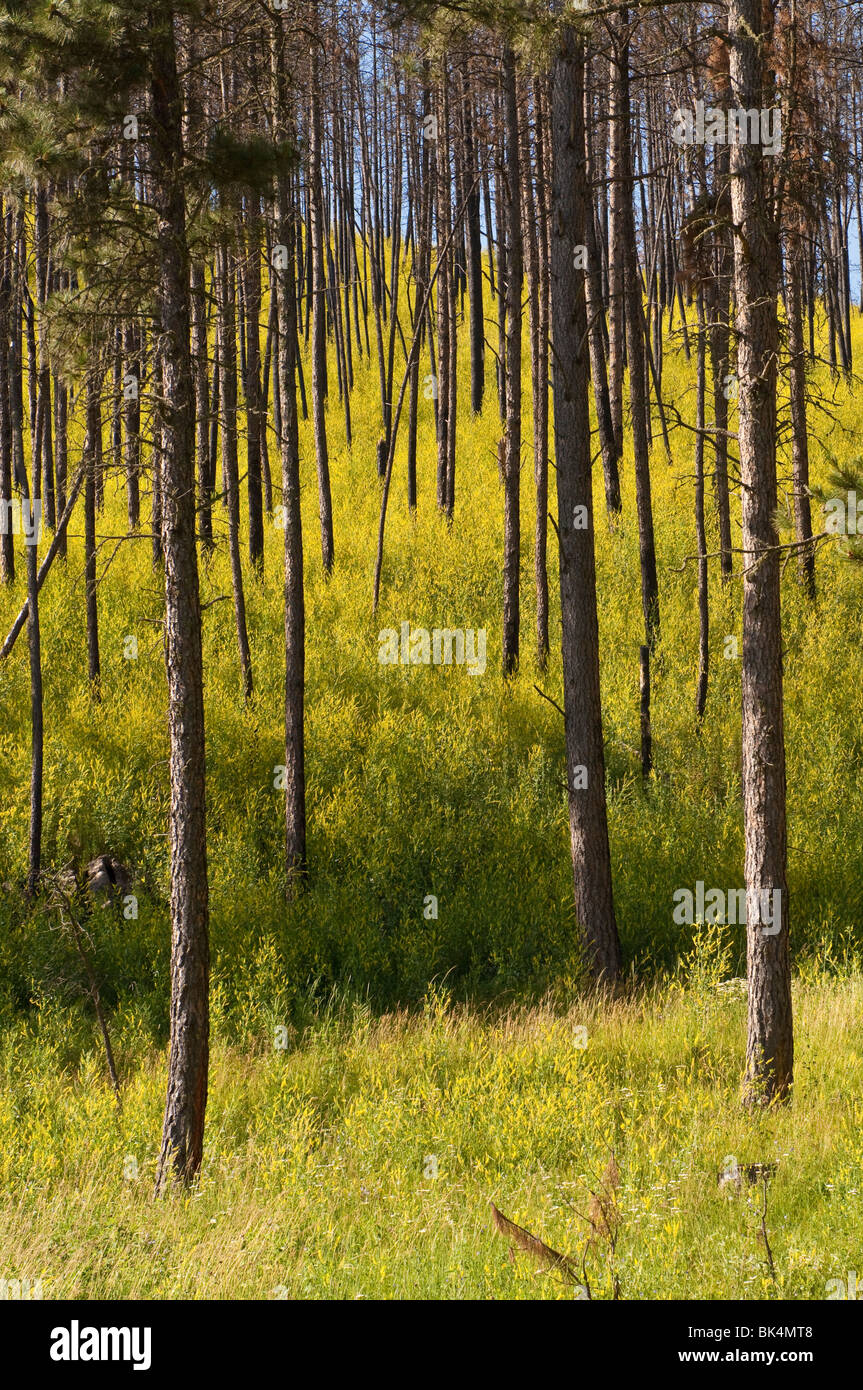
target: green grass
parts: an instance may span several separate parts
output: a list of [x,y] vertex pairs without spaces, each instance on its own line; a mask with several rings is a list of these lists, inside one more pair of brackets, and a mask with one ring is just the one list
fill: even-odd
[[[63,1296],[260,1296],[280,1284],[296,1296],[572,1296],[551,1278],[506,1261],[503,1241],[489,1232],[488,1199],[563,1251],[581,1252],[586,1204],[614,1146],[621,1171],[621,1225],[614,1265],[625,1297],[823,1296],[824,1280],[860,1266],[860,1060],[852,1030],[860,1016],[863,787],[860,575],[832,550],[820,556],[818,607],[807,608],[790,563],[783,577],[789,809],[789,879],[797,1012],[797,1087],[790,1111],[745,1119],[737,1106],[745,1029],[744,1004],[704,980],[667,995],[699,929],[672,924],[673,890],[696,885],[742,887],[739,661],[723,659],[726,634],[740,635],[740,579],[720,593],[718,561],[711,562],[711,683],[704,730],[695,730],[696,606],[692,434],[677,430],[668,468],[657,432],[652,464],[663,630],[653,674],[654,780],[642,787],[638,759],[638,649],[642,636],[631,455],[623,461],[623,518],[613,533],[605,522],[600,465],[595,470],[602,685],[616,910],[632,982],[628,999],[610,1008],[582,1000],[569,862],[561,717],[533,686],[561,701],[556,552],[550,545],[552,662],[544,675],[534,665],[532,422],[524,417],[521,674],[508,683],[500,675],[502,504],[495,453],[500,424],[492,395],[481,420],[470,419],[465,357],[460,370],[455,524],[450,532],[435,510],[432,402],[421,401],[419,514],[407,513],[404,438],[397,451],[379,612],[370,613],[379,492],[373,451],[380,424],[376,368],[360,364],[353,401],[354,449],[346,452],[334,380],[329,415],[337,568],[328,581],[321,572],[311,425],[301,432],[307,571],[307,758],[311,888],[290,907],[282,896],[283,799],[272,783],[283,754],[282,534],[269,524],[263,580],[245,575],[256,695],[244,707],[230,602],[211,602],[204,612],[215,1048],[205,1171],[193,1197],[152,1207],[149,1196],[163,1101],[169,966],[166,689],[160,629],[161,585],[144,538],[120,545],[99,586],[102,704],[87,691],[80,520],[66,566],[55,565],[42,594],[46,735],[45,866],[110,850],[135,869],[139,919],[122,923],[101,912],[92,921],[93,958],[110,1015],[126,1105],[117,1124],[93,1016],[81,1002],[81,972],[50,918],[23,903],[29,773],[28,672],[24,637],[0,676],[0,1017],[5,1032],[0,1219],[6,1276],[37,1277]],[[488,671],[379,665],[377,632],[401,624],[487,628]],[[766,1276],[755,1210],[717,1194],[716,1171],[728,1153],[744,1162],[780,1158],[767,1213],[778,1283]],[[837,428],[813,416],[813,477],[854,456],[857,407],[847,387],[817,372],[818,386],[836,396]],[[673,356],[665,363],[664,392],[692,419],[694,367]],[[201,575],[204,602],[231,594],[225,545]],[[745,973],[743,928],[726,937],[723,976]],[[124,497],[109,484],[102,532],[124,530]],[[23,562],[13,592],[0,594],[4,630],[23,600]],[[611,1272],[603,1251],[592,1255],[597,1295],[609,1295]],[[289,1025],[292,1051],[274,1052],[273,1029]],[[572,1027],[590,1024],[588,1050],[573,1047]],[[439,1155],[439,1178],[423,1180],[423,1156]],[[123,638],[138,636],[139,660],[123,660]],[[124,1156],[137,1158],[139,1179],[123,1180]],[[438,919],[423,918],[425,895],[438,897]],[[446,1010],[427,1003],[443,986],[453,1003]],[[709,488],[709,549],[718,543]],[[100,550],[100,574],[117,543]]]
[[[42,1278],[45,1298],[572,1298],[573,1287],[521,1257],[511,1263],[505,1241],[491,1229],[489,1202],[584,1266],[594,1298],[610,1298],[616,1277],[623,1298],[826,1298],[828,1282],[860,1267],[863,1208],[863,1063],[859,1035],[863,980],[797,983],[798,1080],[793,1107],[745,1118],[737,1100],[745,1001],[737,991],[720,990],[709,967],[683,977],[680,988],[649,992],[613,1006],[581,1003],[482,1014],[430,995],[423,1012],[376,1017],[358,1006],[331,1009],[283,1052],[264,1039],[254,1052],[218,1044],[213,1059],[207,1152],[199,1185],[192,1195],[153,1203],[152,1194],[164,1085],[164,1058],[139,1049],[118,1021],[118,1046],[130,1055],[123,1116],[117,1119],[95,1048],[70,1068],[60,1040],[38,1044],[22,1024],[4,1042],[0,1125],[3,1159],[0,1235],[6,1276]],[[729,1158],[778,1164],[768,1191],[766,1227],[775,1269],[771,1277],[760,1232],[763,1191],[749,1187],[730,1199],[718,1188],[717,1173]],[[602,1237],[586,1253],[587,1213],[613,1149],[619,1170],[615,1249]]]

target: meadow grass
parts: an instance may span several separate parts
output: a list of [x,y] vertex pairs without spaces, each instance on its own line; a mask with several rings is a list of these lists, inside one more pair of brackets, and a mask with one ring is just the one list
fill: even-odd
[[[49,914],[23,902],[29,776],[28,675],[25,637],[0,669],[0,994],[4,1067],[0,1220],[6,1277],[40,1275],[61,1296],[258,1297],[279,1286],[298,1296],[571,1297],[553,1278],[510,1262],[488,1223],[488,1201],[570,1254],[584,1247],[584,1208],[614,1148],[621,1171],[621,1226],[612,1269],[605,1248],[588,1257],[597,1296],[608,1296],[616,1272],[624,1297],[823,1297],[824,1281],[860,1264],[860,1083],[863,695],[860,665],[862,576],[832,549],[819,556],[817,607],[806,604],[790,562],[783,575],[790,896],[797,1018],[797,1087],[789,1110],[745,1119],[737,1101],[746,1024],[743,999],[718,985],[745,972],[744,928],[730,929],[719,948],[671,920],[676,887],[743,886],[739,659],[726,659],[727,636],[740,637],[740,578],[721,589],[717,561],[711,561],[711,684],[703,728],[694,719],[697,636],[692,433],[675,430],[669,467],[656,429],[652,459],[662,630],[653,670],[654,779],[642,786],[638,752],[638,652],[642,630],[631,452],[622,464],[623,516],[613,531],[605,519],[600,465],[594,467],[602,687],[616,906],[628,971],[628,995],[611,1006],[583,996],[572,901],[561,716],[533,687],[562,700],[554,531],[550,532],[551,661],[544,674],[534,664],[532,421],[523,420],[522,671],[508,682],[500,674],[502,511],[492,373],[484,416],[471,419],[463,352],[459,388],[455,523],[450,530],[435,509],[433,403],[421,399],[419,512],[407,512],[404,438],[397,450],[379,611],[370,611],[380,487],[373,460],[380,419],[375,366],[357,364],[353,450],[346,451],[332,363],[329,414],[337,567],[329,580],[321,572],[311,424],[301,429],[307,601],[307,766],[311,884],[289,907],[282,893],[283,799],[273,782],[283,754],[282,534],[268,522],[263,579],[245,574],[256,694],[243,705],[224,544],[203,568],[215,1046],[205,1168],[194,1195],[153,1207],[149,1197],[163,1102],[169,968],[166,691],[161,631],[162,585],[145,538],[100,549],[101,704],[87,691],[81,523],[44,587],[42,606],[46,733],[45,866],[110,850],[135,870],[138,920],[96,912],[89,935],[123,1079],[124,1117],[117,1121],[79,965]],[[401,625],[488,629],[488,670],[477,678],[462,668],[381,666],[377,633]],[[849,387],[818,368],[812,382],[837,418],[813,411],[812,476],[856,457],[859,412]],[[730,1153],[743,1162],[780,1160],[767,1211],[777,1278],[766,1272],[753,1192],[731,1202],[717,1193],[716,1169]],[[669,354],[663,390],[688,420],[694,418],[693,366]],[[124,531],[124,497],[109,479],[102,531]],[[0,595],[4,630],[24,599],[23,558],[14,589]],[[790,442],[783,433],[779,460],[787,487]],[[138,660],[123,658],[126,636],[138,636]],[[273,1048],[277,1027],[288,1027],[290,1050]],[[435,1154],[440,1174],[424,1180],[424,1156]],[[586,1025],[589,1047],[575,1046],[572,1028]],[[718,539],[709,487],[709,549]],[[430,894],[438,898],[437,919],[422,914]]]
[[[213,1059],[206,1159],[194,1193],[152,1200],[164,1082],[164,1057],[136,1048],[118,1020],[118,1050],[127,1057],[123,1115],[118,1117],[94,1047],[70,1069],[58,1042],[36,1042],[23,1023],[5,1036],[2,1059],[0,1242],[7,1276],[42,1278],[45,1298],[573,1298],[574,1287],[521,1256],[511,1262],[505,1241],[492,1230],[489,1201],[583,1267],[594,1298],[610,1298],[616,1278],[623,1299],[824,1299],[829,1283],[860,1267],[863,1205],[863,1063],[859,1032],[863,980],[796,982],[798,1053],[794,1106],[746,1117],[739,1106],[740,1045],[746,1002],[739,991],[718,988],[715,951],[683,973],[677,982],[610,1004],[597,1001],[478,1011],[431,992],[422,1010],[379,1015],[355,1004],[329,1008],[284,1050],[262,1045],[255,1053],[218,1042]],[[764,1218],[773,1270],[760,1232],[764,1192],[758,1184],[729,1196],[716,1179],[731,1155],[741,1164],[776,1163]],[[613,1152],[620,1175],[614,1195],[614,1248],[601,1236],[588,1248],[590,1204]]]

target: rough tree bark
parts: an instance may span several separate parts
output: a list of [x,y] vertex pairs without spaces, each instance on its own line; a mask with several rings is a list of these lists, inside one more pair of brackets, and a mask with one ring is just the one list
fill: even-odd
[[[778,538],[774,522],[777,497],[776,452],[777,301],[779,260],[778,232],[772,209],[772,189],[759,143],[736,143],[731,146],[731,201],[735,233],[734,268],[739,394],[739,443],[742,490],[742,546],[744,555],[742,688],[743,776],[748,965],[748,1028],[744,1098],[750,1104],[786,1098],[793,1082],[793,1038],[789,950],[786,826],[786,779],[783,715],[783,675]],[[729,0],[731,95],[736,107],[759,110],[772,96],[765,72],[762,0]],[[779,892],[781,909],[778,920],[767,928],[761,923],[761,894]]]
[[194,383],[190,346],[189,256],[187,242],[181,128],[182,96],[177,71],[173,6],[162,4],[151,8],[151,70],[153,191],[159,259],[158,308],[165,377],[163,420],[163,540],[165,560],[165,629],[170,759],[171,920],[172,924],[170,1055],[164,1127],[156,1178],[156,1193],[164,1189],[172,1172],[186,1185],[196,1177],[202,1160],[209,1058],[209,928],[205,799],[205,754],[201,618],[196,542]]
[[554,427],[557,485],[565,728],[570,832],[576,918],[584,940],[587,963],[595,979],[614,983],[621,971],[621,953],[614,911],[607,820],[600,684],[588,395],[589,373],[583,272],[574,268],[574,247],[584,244],[586,205],[583,120],[584,51],[581,39],[568,27],[563,30],[553,68],[551,302],[553,354]]

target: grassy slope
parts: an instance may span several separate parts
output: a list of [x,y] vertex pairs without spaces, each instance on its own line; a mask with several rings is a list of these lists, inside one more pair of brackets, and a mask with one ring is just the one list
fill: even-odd
[[[487,1233],[487,1197],[564,1249],[577,1249],[581,1212],[614,1143],[622,1172],[620,1274],[624,1296],[715,1296],[766,1293],[753,1213],[715,1195],[716,1170],[727,1153],[744,1161],[781,1156],[769,1217],[784,1292],[806,1297],[859,1260],[860,1062],[852,1030],[860,1016],[860,914],[863,868],[855,851],[861,816],[860,578],[832,554],[821,559],[819,609],[806,613],[789,565],[784,582],[792,915],[798,986],[798,1092],[792,1114],[744,1122],[735,1106],[744,1030],[742,1003],[715,987],[717,977],[742,974],[743,929],[727,932],[725,958],[702,945],[692,987],[671,1008],[652,990],[615,1014],[586,1019],[577,997],[560,720],[532,683],[560,699],[559,653],[542,679],[533,667],[532,467],[527,447],[523,475],[523,671],[507,689],[499,676],[502,523],[493,401],[480,422],[468,419],[466,360],[460,378],[456,524],[450,536],[434,509],[432,403],[423,402],[419,517],[406,514],[403,447],[397,455],[381,610],[373,620],[370,602],[379,490],[372,457],[378,425],[375,371],[361,367],[353,401],[355,445],[347,455],[334,387],[330,416],[337,566],[331,582],[321,579],[310,428],[302,428],[308,579],[308,775],[313,890],[290,910],[280,897],[281,799],[272,782],[281,747],[283,656],[279,531],[269,528],[264,583],[247,582],[257,695],[242,707],[230,603],[213,603],[205,615],[216,1047],[207,1170],[198,1196],[155,1211],[146,1201],[160,1122],[168,981],[165,694],[158,587],[145,539],[121,547],[99,590],[105,692],[97,709],[87,695],[80,536],[46,585],[43,618],[47,720],[46,861],[110,848],[138,870],[140,919],[121,925],[100,919],[93,939],[127,1090],[124,1121],[114,1125],[93,1020],[75,1000],[76,968],[47,919],[27,917],[14,891],[0,899],[0,1005],[4,1019],[4,1194],[0,1223],[7,1277],[45,1274],[63,1294],[250,1295],[284,1284],[293,1294],[561,1294],[561,1288],[508,1266]],[[674,888],[741,885],[739,662],[722,659],[726,634],[740,635],[738,582],[723,596],[712,570],[711,686],[704,734],[694,737],[695,625],[693,545],[692,435],[677,431],[671,469],[656,447],[653,472],[664,636],[654,675],[655,760],[669,778],[641,790],[637,754],[638,560],[631,459],[624,464],[624,521],[609,533],[596,469],[602,672],[616,897],[625,950],[643,976],[674,969],[696,932],[671,923]],[[25,860],[29,743],[26,651],[23,641],[0,671],[0,878],[19,880]],[[456,669],[380,667],[377,632],[403,622],[488,629],[489,670],[479,679]],[[444,977],[452,995],[528,1004],[554,984],[554,1003],[496,1022],[479,1014],[452,1018],[431,1003],[415,1024],[377,1013],[428,999],[429,982]],[[823,444],[844,460],[854,452],[855,403],[835,387],[842,430],[827,436],[823,414],[813,413],[813,470],[823,471]],[[691,366],[670,359],[663,389],[692,418]],[[224,549],[202,579],[205,601],[231,592]],[[280,1023],[310,1027],[297,1051],[275,1053],[272,1029]],[[340,1022],[309,1002],[339,986]],[[23,573],[0,607],[4,627],[22,600]],[[122,529],[121,496],[109,498],[104,530]],[[591,1022],[588,1050],[573,1047],[572,1025]],[[425,1154],[440,1154],[439,1179],[422,1180]],[[139,660],[123,660],[125,635],[139,636]],[[425,894],[439,896],[439,919],[422,918]],[[124,1155],[136,1158],[140,1180],[123,1181]]]

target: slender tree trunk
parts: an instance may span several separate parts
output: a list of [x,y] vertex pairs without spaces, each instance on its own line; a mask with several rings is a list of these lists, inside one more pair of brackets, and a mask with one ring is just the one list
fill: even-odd
[[[729,298],[729,265],[731,258],[727,230],[720,227],[715,255],[716,273],[707,288],[707,304],[711,319],[709,331],[713,391],[714,439],[714,471],[713,480],[719,530],[721,575],[724,583],[730,581],[733,570],[732,540],[728,472],[728,434],[729,405],[727,392],[730,381],[729,324],[728,306]],[[717,147],[715,174],[714,196],[717,203],[728,178],[728,148]],[[727,90],[724,86],[721,90],[724,99]]]
[[131,532],[138,530],[140,525],[140,425],[141,421],[140,392],[141,365],[137,355],[137,326],[130,320],[126,325],[124,333],[124,350],[126,385],[124,389],[124,464],[126,480],[128,526]]
[[228,537],[234,609],[243,692],[246,699],[251,697],[253,686],[251,656],[247,627],[240,544],[240,517],[239,474],[237,451],[237,381],[235,336],[236,332],[235,307],[231,259],[227,244],[223,239],[218,252],[218,278],[222,425],[222,459],[228,521]]
[[325,574],[332,571],[334,560],[333,522],[325,412],[326,384],[326,315],[324,257],[324,245],[327,234],[324,216],[321,176],[321,157],[322,123],[319,80],[318,40],[315,35],[310,42],[310,96],[311,112],[310,145],[310,185],[309,192],[312,277],[311,344],[312,366],[312,405],[321,533],[322,561]]
[[625,358],[625,269],[623,262],[624,221],[626,198],[631,208],[631,189],[627,185],[622,166],[625,158],[628,132],[624,132],[621,104],[622,88],[618,62],[613,55],[609,64],[610,101],[609,124],[609,167],[608,314],[609,349],[608,354],[608,384],[612,423],[618,458],[623,456],[623,385]]
[[485,353],[483,288],[480,219],[480,193],[476,178],[476,160],[473,127],[473,102],[466,64],[461,71],[462,106],[464,149],[465,191],[467,195],[466,223],[467,227],[467,272],[470,318],[471,406],[473,414],[481,414],[484,394],[484,361]]
[[709,668],[709,606],[707,552],[704,503],[704,449],[706,366],[704,308],[700,292],[697,302],[698,327],[697,354],[695,465],[695,504],[696,538],[698,550],[698,586],[699,650],[696,695],[696,718],[700,722],[704,715],[707,699]]
[[97,456],[96,438],[101,424],[98,406],[99,384],[98,373],[90,371],[86,386],[86,435],[85,444],[86,470],[84,494],[85,534],[85,574],[86,620],[90,690],[92,698],[98,702],[101,698],[100,683],[100,657],[96,579],[96,478]]
[[[550,171],[546,169],[544,132],[547,121],[547,78],[534,82],[536,129],[534,146],[536,154],[537,272],[538,281],[537,322],[535,335],[534,424],[534,454],[536,497],[535,561],[535,579],[537,602],[537,645],[538,665],[542,671],[546,668],[549,650],[547,547],[548,526],[549,328],[548,178]],[[526,176],[530,181],[529,164]]]
[[33,464],[35,494],[36,490],[36,475],[42,470],[41,496],[45,522],[53,532],[56,524],[56,505],[52,433],[51,376],[45,332],[44,314],[49,285],[50,225],[48,211],[48,190],[41,180],[36,186],[35,197],[34,247],[36,268],[36,284],[38,313],[38,343],[37,416],[38,426]]
[[[66,491],[68,467],[68,388],[60,378],[55,375],[54,382],[56,491],[58,516],[62,517],[66,506]],[[67,542],[65,526],[61,531],[58,523],[59,552],[65,561],[67,551]]]
[[518,115],[515,54],[509,46],[504,53],[503,70],[506,140],[506,222],[507,244],[506,293],[506,408],[504,449],[503,669],[506,676],[518,669],[520,612],[520,518],[522,315],[523,250],[522,245],[520,200],[521,175],[518,142]]
[[162,403],[165,397],[165,389],[160,348],[154,342],[151,357],[151,370],[153,406],[151,415],[152,425],[151,506],[151,554],[153,570],[160,570],[163,559],[162,522],[162,490],[163,418]]
[[2,251],[0,255],[0,521],[0,581],[10,585],[15,579],[14,541],[9,516],[13,493],[12,470],[13,448],[13,426],[12,385],[10,377],[10,350],[10,310],[12,273],[11,210],[4,211],[0,201],[0,230],[3,234]]
[[262,435],[265,425],[262,409],[260,346],[260,325],[262,297],[260,255],[261,235],[260,212],[256,196],[250,200],[246,229],[245,259],[243,271],[246,314],[246,362],[244,384],[247,426],[247,476],[249,527],[249,559],[258,574],[263,570],[264,550],[262,468]]
[[[304,738],[305,631],[304,585],[298,421],[295,370],[297,347],[297,328],[294,274],[292,213],[286,176],[280,178],[277,211],[279,242],[287,247],[286,269],[275,273],[278,313],[278,374],[281,417],[280,446],[282,469],[282,501],[285,519],[285,581],[284,585],[286,678],[285,683],[286,809],[286,887],[289,897],[296,893],[306,872],[306,827]],[[277,34],[274,58],[274,101],[277,131],[284,137],[286,124],[285,67],[281,40]]]
[[449,113],[447,63],[444,54],[437,96],[437,110],[436,229],[438,258],[443,260],[438,276],[437,287],[438,366],[437,391],[437,505],[444,514],[447,508],[447,477],[449,453],[449,434],[451,427],[451,391],[449,335],[452,321],[449,302],[452,291],[452,253],[447,247],[451,223],[451,178],[448,131]]
[[[620,255],[622,262],[623,291],[630,390],[631,424],[635,468],[636,504],[638,523],[642,602],[647,645],[652,648],[659,633],[659,597],[653,521],[647,428],[646,374],[641,282],[638,269],[632,196],[633,186],[629,109],[629,43],[620,41],[616,55],[617,88],[616,123],[622,133],[619,157],[619,180],[623,193],[619,227],[621,240]],[[621,31],[627,27],[628,11],[622,10],[620,18]]]
[[792,434],[793,505],[796,541],[800,547],[797,558],[799,578],[809,599],[814,602],[816,593],[814,552],[810,545],[812,538],[811,506],[809,492],[808,430],[806,396],[806,374],[801,291],[799,236],[793,235],[789,240],[786,262],[786,315],[788,327],[790,395]]
[[[37,491],[31,510],[31,538],[26,545],[26,558],[28,601],[28,632],[31,709],[31,769],[29,842],[27,888],[29,895],[34,895],[41,870],[41,858],[43,811],[43,772],[44,742],[40,618],[39,614],[37,549],[38,521],[40,502],[38,495],[38,469],[34,474],[34,487]],[[22,500],[22,507],[28,507],[27,498]]]
[[209,418],[208,343],[206,301],[206,270],[202,263],[194,261],[191,270],[192,356],[195,385],[196,447],[198,478],[198,527],[205,552],[213,549],[212,500],[209,473]]
[[[587,268],[585,287],[591,371],[604,478],[606,506],[609,517],[613,520],[621,512],[621,500],[618,464],[619,456],[610,402],[603,331],[604,309],[602,294],[602,276],[601,249],[596,235],[592,196],[589,196],[585,230],[585,245]],[[590,190],[592,166],[590,129],[585,123],[585,130],[588,190]]]

